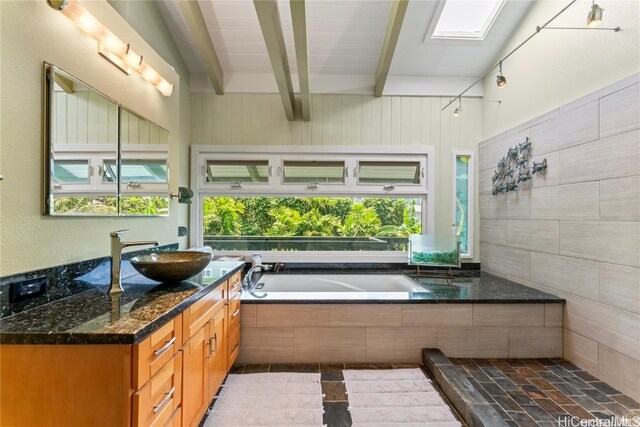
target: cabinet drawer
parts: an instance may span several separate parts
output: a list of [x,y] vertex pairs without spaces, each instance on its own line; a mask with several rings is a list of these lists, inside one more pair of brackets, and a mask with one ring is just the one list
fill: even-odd
[[225,305],[226,301],[226,284],[223,283],[202,297],[183,312],[183,343],[185,343],[203,326],[207,323],[214,313]]
[[167,424],[174,414],[179,407],[181,402],[182,390],[182,353],[178,352],[175,356],[159,369],[157,373],[138,391],[133,396],[133,427],[140,427],[163,426]]
[[230,278],[229,278],[227,282],[228,286],[228,298],[229,300],[239,295],[242,289],[241,272],[237,272]]
[[240,324],[241,304],[240,298],[240,294],[238,294],[237,297],[229,300],[228,309],[228,336],[232,330]]
[[230,326],[229,328],[228,341],[227,350],[228,348],[227,366],[231,367],[236,359],[239,353],[240,341],[240,326],[234,327]]
[[170,359],[171,359],[182,345],[182,313],[157,330],[140,343],[133,346],[133,364],[134,368],[133,377],[133,390],[138,390]]
[[182,417],[182,408],[180,405],[174,412],[171,416],[169,420],[164,424],[164,427],[181,427]]

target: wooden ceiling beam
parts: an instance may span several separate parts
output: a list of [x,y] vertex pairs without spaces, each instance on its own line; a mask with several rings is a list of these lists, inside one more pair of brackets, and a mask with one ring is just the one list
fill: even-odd
[[307,121],[311,120],[310,80],[308,52],[307,30],[306,11],[305,0],[290,0],[290,6],[297,64],[298,77],[299,81],[301,102],[303,120]]
[[295,101],[287,53],[278,8],[277,0],[254,0],[254,4],[273,70],[282,101],[286,117],[292,122],[295,118]]
[[195,44],[196,49],[203,62],[206,72],[216,94],[220,95],[224,95],[223,75],[223,71],[214,47],[200,7],[197,1],[177,1],[176,3],[184,18]]
[[385,36],[375,76],[375,80],[374,97],[381,97],[385,86],[393,56],[407,8],[409,0],[393,0],[386,29]]

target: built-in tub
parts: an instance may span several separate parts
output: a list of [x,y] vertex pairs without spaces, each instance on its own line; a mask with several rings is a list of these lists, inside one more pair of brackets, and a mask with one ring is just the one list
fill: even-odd
[[398,274],[320,274],[316,275],[304,274],[264,274],[260,278],[254,290],[261,292],[330,292],[334,293],[353,292],[379,293],[384,292],[428,292],[426,289],[404,275]]

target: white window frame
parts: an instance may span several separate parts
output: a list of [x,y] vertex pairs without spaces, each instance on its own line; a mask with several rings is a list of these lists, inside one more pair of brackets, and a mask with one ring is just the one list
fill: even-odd
[[469,194],[468,203],[468,231],[467,236],[468,238],[466,254],[461,252],[460,257],[463,259],[473,259],[474,235],[474,228],[475,184],[475,153],[472,151],[452,151],[452,223],[455,229],[456,221],[456,160],[458,156],[462,156],[469,157],[468,176],[468,190]]
[[[195,246],[203,245],[203,227],[202,214],[204,206],[204,198],[210,196],[240,196],[244,197],[261,196],[336,196],[414,197],[422,199],[422,228],[424,234],[433,234],[435,229],[435,148],[431,146],[423,147],[393,147],[279,146],[191,145],[191,184],[194,194],[190,208],[190,245]],[[358,186],[357,179],[352,172],[356,169],[358,160],[374,160],[381,157],[387,160],[415,160],[420,158],[426,173],[420,185],[398,185],[392,190],[383,190],[384,185],[365,184]],[[273,172],[270,176],[268,185],[247,183],[240,188],[233,188],[229,183],[219,184],[208,183],[204,180],[207,159],[268,159]],[[284,160],[344,160],[347,170],[344,184],[332,184],[320,185],[316,188],[310,188],[305,184],[282,184],[282,170],[277,169]],[[373,263],[392,262],[406,263],[407,251],[395,252],[365,251],[266,251],[262,253],[265,262],[369,262]],[[235,251],[231,252],[217,252],[216,255],[231,255],[249,257],[251,251]]]

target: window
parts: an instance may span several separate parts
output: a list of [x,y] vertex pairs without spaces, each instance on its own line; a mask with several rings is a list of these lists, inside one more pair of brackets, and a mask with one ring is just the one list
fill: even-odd
[[432,35],[432,38],[465,39],[472,39],[483,40],[503,7],[505,0],[446,0],[446,1]]
[[206,178],[207,182],[214,183],[244,183],[248,182],[255,183],[267,183],[268,179],[269,167],[267,160],[208,160],[206,168],[207,172]]
[[235,146],[194,146],[192,153],[192,182],[194,186],[194,198],[191,211],[193,244],[210,246],[218,253],[228,255],[248,255],[255,251],[261,252],[265,261],[276,260],[348,261],[365,259],[369,262],[406,262],[408,235],[433,231],[433,205],[430,201],[433,184],[432,148],[394,148],[382,149],[329,147],[270,147],[246,146],[241,153]]
[[90,168],[90,162],[86,159],[82,160],[53,160],[53,183],[78,184],[89,184]]
[[471,258],[473,254],[473,187],[474,169],[472,153],[453,153],[453,169],[454,173],[453,182],[453,192],[454,196],[453,205],[453,222],[455,229],[455,234],[459,237],[460,243],[460,252],[462,257]]
[[[167,181],[167,165],[165,160],[146,160],[122,159],[120,167],[122,175],[122,182],[166,183]],[[117,181],[117,169],[115,160],[109,160],[104,162],[105,172],[103,176],[103,181],[112,182]]]

